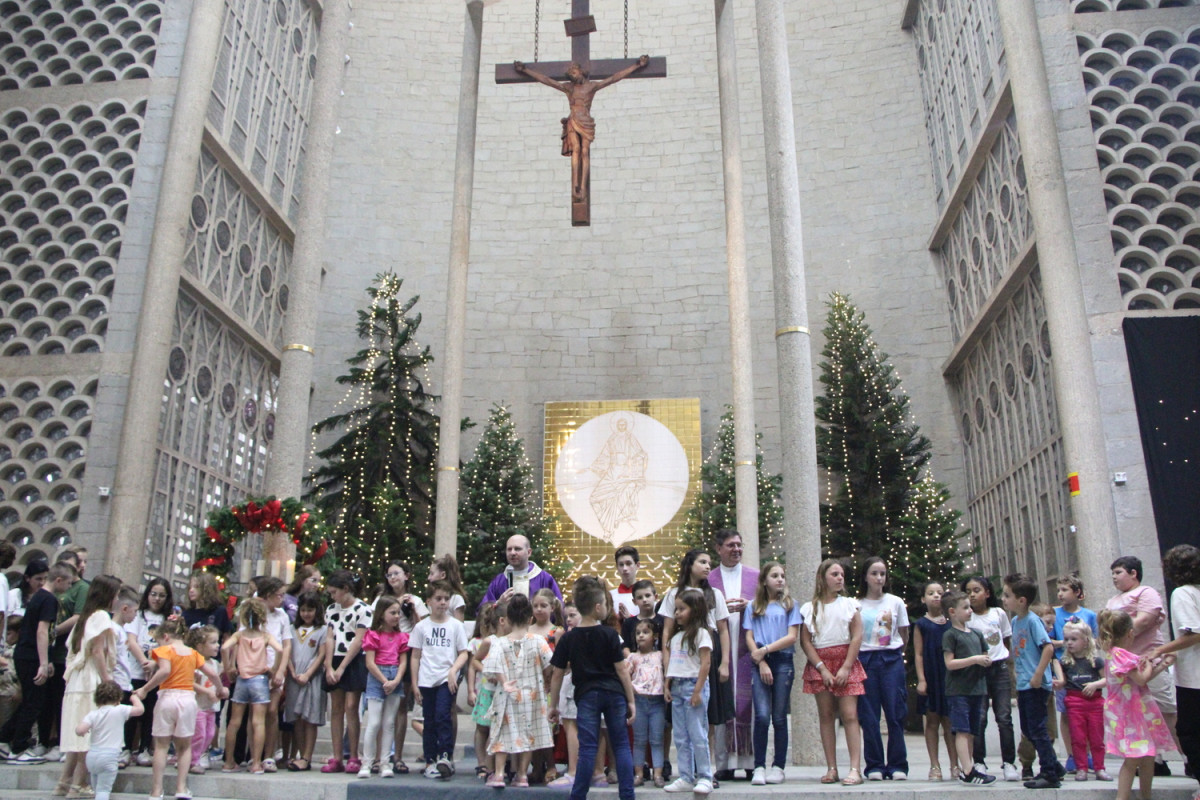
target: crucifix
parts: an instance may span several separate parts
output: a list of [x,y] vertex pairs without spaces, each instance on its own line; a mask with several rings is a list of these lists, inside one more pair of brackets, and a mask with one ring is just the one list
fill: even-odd
[[593,97],[597,91],[625,78],[649,78],[666,77],[666,58],[644,56],[637,59],[615,59],[591,60],[589,34],[597,30],[594,17],[589,13],[589,0],[572,0],[572,18],[564,21],[566,33],[572,42],[572,60],[568,62],[537,62],[526,64],[518,61],[510,65],[496,65],[494,78],[498,84],[538,82],[567,94],[570,114],[562,119],[562,155],[570,157],[572,166],[572,226],[590,226],[590,145],[595,136],[595,123],[590,113]]

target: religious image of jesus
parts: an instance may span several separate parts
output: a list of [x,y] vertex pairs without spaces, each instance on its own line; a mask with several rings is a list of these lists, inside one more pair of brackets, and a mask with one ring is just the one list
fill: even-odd
[[578,203],[589,197],[590,183],[590,145],[595,137],[595,122],[590,113],[593,98],[596,92],[631,75],[648,64],[650,56],[642,55],[636,63],[600,81],[591,81],[578,63],[571,63],[567,70],[568,81],[559,82],[526,66],[523,62],[517,61],[512,65],[515,71],[566,94],[569,102],[569,116],[562,119],[562,155],[572,157],[572,201]]
[[601,477],[588,499],[598,521],[608,540],[613,541],[622,523],[632,526],[637,517],[639,495],[646,485],[647,453],[632,432],[632,421],[624,415],[618,415],[615,421],[612,434],[591,466],[591,470]]

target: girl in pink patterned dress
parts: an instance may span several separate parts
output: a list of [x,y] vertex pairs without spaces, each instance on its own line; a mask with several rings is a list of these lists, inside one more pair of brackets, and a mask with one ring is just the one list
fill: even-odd
[[1098,617],[1101,644],[1108,652],[1104,713],[1106,753],[1124,758],[1117,783],[1117,800],[1130,800],[1135,773],[1139,776],[1139,792],[1143,800],[1149,800],[1156,755],[1176,749],[1172,736],[1158,707],[1146,686],[1149,681],[1169,667],[1175,658],[1169,654],[1156,661],[1142,660],[1128,649],[1133,643],[1133,621],[1129,615],[1119,610],[1104,610]]
[[[495,639],[483,663],[484,675],[500,685],[492,700],[488,754],[496,757],[496,764],[504,764],[504,755],[511,755],[515,769],[512,787],[527,788],[529,783],[527,774],[533,751],[552,746],[552,736],[547,716],[545,682],[550,670],[551,649],[544,638],[529,632],[532,615],[532,607],[527,596],[515,594],[503,608],[499,615],[509,623],[510,633]],[[503,773],[498,773],[485,785],[503,788]]]

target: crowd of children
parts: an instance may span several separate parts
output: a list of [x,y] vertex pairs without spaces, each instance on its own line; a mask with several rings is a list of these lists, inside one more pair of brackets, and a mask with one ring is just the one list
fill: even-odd
[[[753,785],[783,783],[789,744],[789,714],[797,644],[805,657],[801,690],[815,697],[826,770],[821,783],[909,779],[903,727],[907,704],[904,654],[911,634],[931,782],[944,780],[939,751],[944,740],[950,779],[977,786],[1023,779],[1027,788],[1057,788],[1065,776],[1110,781],[1105,759],[1117,758],[1117,800],[1131,799],[1135,777],[1144,799],[1163,753],[1181,749],[1194,767],[1200,759],[1200,548],[1181,544],[1164,558],[1175,638],[1168,642],[1157,631],[1165,615],[1159,595],[1141,584],[1142,562],[1125,556],[1112,565],[1117,595],[1099,615],[1084,607],[1084,586],[1075,574],[1057,578],[1057,608],[1038,603],[1038,583],[1021,573],[1004,577],[999,594],[991,580],[975,574],[954,588],[930,581],[922,591],[923,614],[911,621],[903,600],[887,591],[887,561],[873,556],[862,565],[859,599],[846,595],[846,565],[830,558],[818,566],[810,599],[793,599],[783,564],[765,563],[737,631],[729,631],[727,598],[708,582],[712,557],[698,549],[682,558],[676,583],[660,599],[652,581],[637,579],[637,550],[618,550],[623,597],[592,575],[577,580],[566,606],[550,587],[482,604],[468,639],[462,583],[452,555],[435,560],[426,598],[412,594],[408,564],[393,561],[373,603],[364,602],[356,575],[341,569],[325,578],[329,604],[318,594],[322,576],[306,566],[290,587],[270,576],[255,579],[252,594],[227,611],[209,574],[197,573],[189,582],[186,610],[175,605],[169,583],[152,579],[140,595],[108,575],[82,582],[87,552],[77,549],[55,566],[32,560],[12,593],[4,592],[0,665],[0,752],[13,764],[39,763],[63,755],[56,796],[106,798],[119,769],[136,765],[153,767],[152,798],[161,798],[166,767],[176,765],[176,797],[188,798],[187,776],[211,769],[210,753],[223,755],[222,771],[276,772],[278,750],[288,770],[310,771],[318,728],[330,723],[336,752],[320,770],[386,778],[409,771],[401,756],[408,713],[420,707],[423,775],[443,780],[455,775],[456,698],[463,679],[475,729],[477,777],[490,787],[559,786],[581,800],[591,785],[617,783],[622,800],[649,782],[671,793],[710,794],[717,786],[711,741],[713,728],[732,718],[731,637],[742,636],[753,668]],[[984,742],[989,706],[1000,733],[1001,769],[988,771]],[[849,752],[850,772],[840,776],[835,753],[838,720]],[[1015,688],[1022,742],[1017,747],[1010,710]],[[230,709],[221,753],[219,708],[227,698]],[[1054,751],[1055,727],[1067,751],[1065,764]],[[0,568],[12,564],[12,549],[0,543]],[[668,742],[674,738],[676,775],[671,781]]]

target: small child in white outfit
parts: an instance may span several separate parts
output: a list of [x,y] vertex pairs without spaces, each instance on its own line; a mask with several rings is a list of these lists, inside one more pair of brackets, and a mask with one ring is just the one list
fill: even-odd
[[123,694],[121,687],[113,680],[100,682],[92,696],[97,709],[88,713],[76,727],[75,732],[80,737],[91,734],[85,761],[95,793],[96,800],[109,800],[112,787],[118,771],[118,762],[123,745],[125,723],[131,717],[141,716],[145,710],[138,694],[131,694],[131,705],[120,704]]

